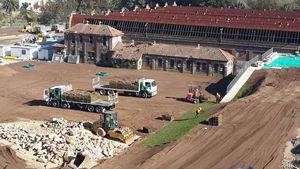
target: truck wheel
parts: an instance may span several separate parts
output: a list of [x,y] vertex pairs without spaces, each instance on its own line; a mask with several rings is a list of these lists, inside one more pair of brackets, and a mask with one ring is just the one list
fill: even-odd
[[141,95],[142,98],[147,98],[148,95],[146,94],[148,93],[142,92]]
[[62,107],[65,109],[68,109],[69,108],[69,104],[67,103],[62,103]]
[[106,90],[101,90],[99,91],[100,95],[105,95],[106,94]]
[[110,90],[108,91],[107,92],[108,95],[113,95],[114,93],[114,91]]
[[98,128],[96,132],[97,136],[99,136],[103,137],[107,134],[106,133],[103,128]]
[[94,110],[94,106],[90,105],[87,107],[88,112],[93,112]]
[[51,101],[51,106],[54,107],[58,107],[58,102],[56,101]]
[[97,106],[95,109],[95,110],[97,113],[101,113],[105,112],[105,108],[101,107],[102,106]]
[[138,93],[137,91],[135,94],[136,97],[139,97],[140,95],[139,91]]

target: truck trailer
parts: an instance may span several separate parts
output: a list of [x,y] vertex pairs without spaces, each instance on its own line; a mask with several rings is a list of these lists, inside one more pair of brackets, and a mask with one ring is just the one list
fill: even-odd
[[118,102],[118,97],[117,93],[110,94],[107,96],[103,96],[98,93],[99,92],[83,90],[79,89],[73,90],[72,85],[58,85],[60,86],[55,86],[48,89],[45,89],[44,92],[43,96],[45,101],[46,101],[47,105],[54,107],[59,107],[67,109],[71,108],[75,108],[83,110],[90,112],[94,112],[101,113],[105,111],[105,110],[109,110],[113,109]]
[[131,95],[144,98],[148,98],[157,95],[157,88],[156,81],[152,79],[148,79],[142,78],[134,81],[124,80],[113,80],[108,83],[110,84],[101,84],[99,76],[92,79],[92,87],[98,92],[102,95],[107,95],[112,94],[118,92],[118,93],[122,93],[127,95]]

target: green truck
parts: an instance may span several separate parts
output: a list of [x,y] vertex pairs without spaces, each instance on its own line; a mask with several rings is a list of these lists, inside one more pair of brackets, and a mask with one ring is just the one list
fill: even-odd
[[117,93],[111,94],[105,97],[94,91],[90,91],[77,89],[78,90],[73,90],[72,85],[58,85],[60,86],[55,86],[44,90],[43,97],[47,104],[48,105],[54,107],[59,107],[67,109],[71,108],[75,108],[88,111],[89,112],[94,112],[101,113],[105,111],[105,110],[109,110],[113,109],[118,102],[118,97]]
[[126,95],[131,95],[144,98],[149,98],[157,95],[157,85],[155,80],[153,79],[148,79],[142,78],[134,81],[124,80],[113,80],[108,83],[110,84],[101,84],[100,82],[100,78],[99,76],[92,79],[92,87],[102,95],[106,95],[116,93],[116,92],[125,94]]

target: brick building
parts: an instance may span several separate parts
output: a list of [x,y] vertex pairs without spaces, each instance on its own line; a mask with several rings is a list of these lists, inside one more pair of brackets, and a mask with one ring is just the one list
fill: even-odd
[[136,69],[147,69],[169,71],[194,74],[219,75],[227,76],[233,72],[233,63],[234,57],[229,53],[221,49],[208,47],[196,46],[173,45],[163,44],[143,44],[137,45],[129,44],[125,44],[119,43],[115,49],[112,55],[112,64],[115,67],[128,67]]
[[100,65],[106,65],[110,62],[109,57],[109,53],[118,43],[122,41],[122,37],[123,33],[122,32],[107,25],[94,25],[86,24],[80,23],[82,24],[77,24],[66,31],[65,34],[66,55],[78,55],[80,63],[88,63]]

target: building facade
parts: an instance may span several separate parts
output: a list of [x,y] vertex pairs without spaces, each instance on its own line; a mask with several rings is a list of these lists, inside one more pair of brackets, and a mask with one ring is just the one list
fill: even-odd
[[227,76],[233,72],[233,65],[234,57],[229,53],[218,48],[202,47],[195,47],[179,45],[157,44],[144,44],[136,45],[128,44],[126,45],[118,45],[112,56],[112,65],[116,65],[113,67],[121,67],[137,69],[146,69],[167,71],[171,71],[185,73],[195,74],[212,75],[218,75]]
[[106,65],[110,63],[109,57],[110,53],[119,42],[122,42],[123,33],[109,26],[105,25],[78,24],[66,30],[65,35],[66,55],[78,55],[80,63],[88,63],[100,65]]

